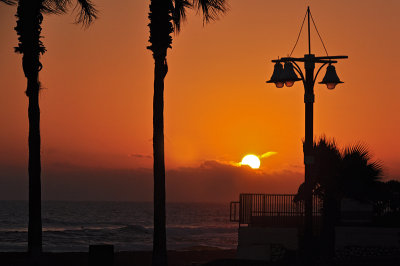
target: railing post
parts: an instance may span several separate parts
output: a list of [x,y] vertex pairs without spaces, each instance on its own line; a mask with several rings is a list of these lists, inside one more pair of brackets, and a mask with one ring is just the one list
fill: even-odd
[[[293,200],[295,195],[283,194],[240,194],[238,202],[231,202],[230,207],[230,220],[239,222],[239,228],[242,224],[246,224],[252,227],[252,217],[255,217],[254,221],[257,223],[264,221],[272,226],[282,226],[287,223],[293,224],[293,220],[298,220],[298,226],[304,226],[305,207],[303,201],[295,203]],[[318,217],[320,214],[320,209],[319,198],[313,195],[312,202],[313,207],[311,212],[313,221],[317,226],[313,232],[319,231]],[[299,217],[297,218],[293,218],[291,217]]]

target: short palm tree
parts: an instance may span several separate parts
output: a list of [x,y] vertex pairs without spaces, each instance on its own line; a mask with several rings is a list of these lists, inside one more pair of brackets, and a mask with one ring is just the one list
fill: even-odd
[[339,216],[338,214],[339,210],[339,200],[341,191],[340,188],[342,184],[343,177],[342,176],[342,156],[334,140],[330,141],[324,138],[321,138],[318,143],[314,143],[314,148],[315,162],[313,170],[314,193],[318,195],[322,200],[322,230],[321,237],[323,241],[323,252],[326,257],[331,257],[334,249],[335,231],[335,224]]
[[[75,1],[69,0],[0,0],[4,3],[9,4],[18,4],[16,16],[17,18],[17,25],[15,29],[19,37],[19,42],[14,51],[22,54],[22,66],[27,82],[26,94],[29,100],[28,112],[29,126],[29,137],[28,141],[29,153],[28,171],[29,175],[29,214],[28,237],[28,251],[30,255],[35,256],[39,255],[42,250],[42,233],[41,210],[41,161],[40,146],[41,146],[40,127],[39,91],[40,91],[39,73],[42,68],[40,60],[40,55],[44,54],[46,50],[41,39],[41,24],[43,20],[43,14],[61,14],[66,13]],[[96,17],[96,10],[90,0],[76,0],[77,5],[79,5],[80,9],[75,22],[85,25],[89,25]]]
[[154,224],[153,247],[153,265],[167,265],[166,246],[166,222],[165,199],[165,173],[164,150],[164,131],[163,108],[164,80],[168,71],[167,60],[167,49],[171,48],[172,40],[171,34],[174,32],[178,33],[181,28],[181,22],[185,20],[187,8],[195,8],[203,13],[203,22],[208,22],[215,19],[227,10],[225,0],[151,0],[149,17],[150,39],[149,37],[150,46],[148,47],[152,52],[155,64],[154,73],[153,123],[153,145],[154,167]]
[[[322,239],[324,240],[325,254],[329,257],[333,256],[335,236],[335,225],[339,217],[340,211],[340,203],[343,198],[348,198],[360,201],[373,201],[375,197],[381,189],[379,180],[382,178],[382,167],[380,163],[376,161],[371,161],[371,156],[369,151],[364,145],[358,144],[345,148],[341,153],[334,140],[328,140],[323,136],[313,147],[315,162],[313,166],[312,182],[314,194],[318,195],[322,200],[323,204],[322,227]],[[304,185],[301,185],[295,199],[300,200],[304,198]]]
[[342,155],[342,187],[341,185],[342,196],[355,199],[361,201],[372,201],[374,200],[379,188],[379,183],[383,176],[382,165],[380,161],[372,161],[372,156],[367,147],[361,144],[357,144],[352,146],[345,148]]

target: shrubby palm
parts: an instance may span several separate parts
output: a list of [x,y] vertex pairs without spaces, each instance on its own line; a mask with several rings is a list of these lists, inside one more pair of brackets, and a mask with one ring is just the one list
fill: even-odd
[[382,164],[378,161],[372,161],[372,156],[366,147],[360,144],[356,144],[345,149],[342,156],[342,166],[343,178],[342,183],[346,184],[341,187],[342,191],[344,197],[352,198],[361,201],[373,201],[376,197],[378,192],[379,182],[383,176],[382,173]]
[[[340,205],[341,199],[346,198],[353,199],[364,202],[371,202],[376,199],[379,193],[381,184],[379,181],[382,176],[382,167],[380,163],[376,161],[371,161],[371,155],[367,148],[361,144],[357,144],[346,148],[341,152],[338,148],[334,140],[328,140],[323,137],[313,145],[313,149],[315,161],[312,171],[312,180],[313,192],[321,198],[323,202],[322,214],[323,223],[322,238],[325,244],[325,251],[327,256],[332,256],[334,248],[335,226],[340,214]],[[300,200],[304,199],[304,185],[301,185],[295,200]]]
[[43,20],[43,14],[61,14],[66,13],[75,1],[79,9],[76,22],[85,25],[89,25],[96,17],[96,10],[90,0],[0,0],[4,3],[9,4],[18,4],[16,16],[17,20],[17,25],[15,29],[18,35],[19,44],[14,51],[22,54],[22,65],[24,74],[27,79],[27,85],[26,94],[29,100],[28,112],[29,126],[29,137],[28,141],[29,151],[29,161],[28,165],[29,181],[29,214],[28,237],[28,252],[32,255],[37,255],[41,253],[42,249],[42,233],[41,210],[41,160],[40,147],[41,143],[40,132],[40,120],[39,97],[40,86],[39,77],[39,73],[42,68],[40,60],[40,55],[44,54],[46,50],[41,39],[41,24]]
[[174,32],[178,33],[181,28],[181,22],[185,20],[186,16],[186,10],[189,8],[194,8],[202,12],[204,23],[216,19],[218,15],[226,11],[226,0],[151,0],[149,17],[150,39],[149,37],[150,46],[148,47],[152,52],[155,64],[154,73],[154,88],[153,111],[153,145],[154,167],[154,225],[153,248],[153,265],[167,265],[166,248],[166,225],[165,202],[165,174],[164,151],[164,131],[163,108],[164,79],[168,71],[166,56],[167,56],[167,49],[171,48],[172,40],[171,34]]

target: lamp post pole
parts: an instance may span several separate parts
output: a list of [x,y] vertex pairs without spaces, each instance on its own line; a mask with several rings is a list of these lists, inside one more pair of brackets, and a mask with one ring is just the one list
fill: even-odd
[[[342,83],[336,73],[335,67],[331,64],[338,63],[333,59],[347,59],[349,56],[329,56],[317,57],[311,53],[310,26],[310,10],[308,6],[307,10],[308,24],[308,53],[301,58],[285,57],[271,61],[275,63],[274,72],[271,78],[267,83],[274,83],[278,88],[282,88],[284,84],[289,88],[297,81],[302,80],[304,87],[305,119],[305,138],[303,147],[305,170],[303,198],[304,202],[304,228],[303,255],[308,264],[311,265],[310,261],[312,257],[313,235],[313,192],[313,184],[312,167],[314,162],[313,147],[313,106],[315,97],[314,92],[314,87],[316,79],[321,69],[328,64],[327,70],[321,84],[326,84],[329,89],[334,89],[337,84]],[[299,66],[296,62],[304,62],[305,75]],[[314,75],[316,62],[322,64]],[[301,76],[298,78],[294,70]],[[281,63],[285,64],[283,69]]]
[[305,91],[304,95],[305,111],[305,138],[304,142],[303,147],[305,170],[305,176],[304,180],[305,184],[305,197],[304,202],[305,220],[304,237],[306,251],[305,249],[305,254],[308,258],[312,241],[312,233],[313,229],[312,222],[312,211],[313,207],[312,196],[312,165],[314,162],[314,158],[312,153],[313,149],[313,118],[314,90],[314,77],[315,61],[314,63],[315,55],[309,54],[305,56],[305,60],[304,64],[305,68],[305,76],[304,87]]

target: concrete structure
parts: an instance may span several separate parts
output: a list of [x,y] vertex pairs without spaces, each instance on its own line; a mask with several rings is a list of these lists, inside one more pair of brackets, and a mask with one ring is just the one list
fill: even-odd
[[[294,195],[241,194],[239,202],[231,202],[231,221],[238,222],[238,237],[237,258],[242,259],[262,260],[270,261],[283,256],[285,251],[297,251],[299,248],[299,239],[303,232],[304,209],[302,205],[293,201]],[[392,223],[390,225],[379,223],[379,217],[373,215],[373,205],[360,203],[352,200],[344,200],[341,206],[342,210],[341,214],[342,218],[335,230],[336,236],[335,246],[336,250],[343,250],[356,247],[365,248],[392,249],[400,251],[400,224]],[[319,237],[321,228],[321,202],[315,198],[314,203],[315,209],[313,213],[314,223],[314,236]]]

